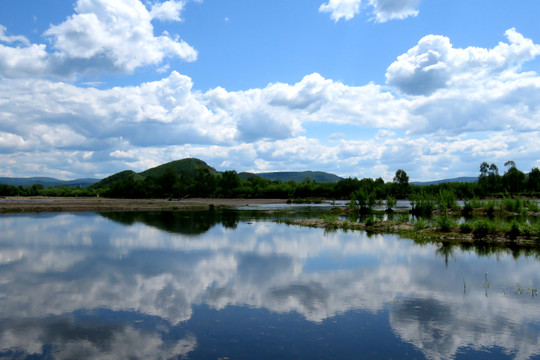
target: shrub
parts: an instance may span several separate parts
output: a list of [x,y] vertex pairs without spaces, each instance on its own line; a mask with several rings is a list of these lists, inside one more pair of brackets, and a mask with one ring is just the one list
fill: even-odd
[[534,212],[538,212],[539,210],[539,206],[536,200],[529,200],[527,204],[527,206],[528,210]]
[[487,220],[479,220],[474,223],[473,236],[476,239],[480,239],[484,238],[490,234],[494,231],[494,227],[492,223]]
[[435,206],[435,202],[432,196],[429,195],[422,192],[414,194],[411,194],[410,198],[411,204],[411,213],[415,215],[421,215],[428,216],[432,213]]
[[365,222],[365,225],[368,227],[370,227],[374,225],[375,223],[375,219],[374,221],[373,217],[368,217]]
[[427,222],[421,219],[420,219],[414,223],[414,230],[417,231],[421,230],[428,227],[429,226]]
[[402,223],[407,223],[409,220],[409,215],[405,213],[400,213],[398,218],[397,222],[401,224]]
[[474,209],[481,208],[483,207],[483,203],[477,198],[475,197],[468,202],[471,206]]
[[451,229],[455,224],[455,222],[450,216],[444,215],[445,216],[440,216],[435,219],[435,224],[436,222],[437,226],[441,232],[449,232]]
[[462,209],[462,215],[466,216],[470,216],[473,210],[473,205],[472,207],[471,201],[466,201]]
[[455,193],[449,190],[440,190],[436,200],[437,200],[437,206],[439,210],[443,210],[450,209],[455,210],[458,208],[457,204],[456,200],[457,201]]
[[362,213],[366,213],[370,212],[372,207],[375,205],[376,201],[374,193],[368,193],[361,189],[354,192],[351,195],[349,206],[350,207]]
[[511,225],[510,229],[507,233],[507,235],[511,240],[515,240],[520,234],[521,233],[519,224],[515,221],[513,221]]
[[521,212],[521,211],[523,207],[523,202],[521,198],[517,197],[513,199],[509,197],[505,197],[503,201],[503,204],[506,209],[511,212]]
[[386,210],[387,212],[391,212],[393,211],[393,207],[395,207],[397,203],[397,201],[395,198],[390,195],[388,195],[386,199]]
[[473,229],[472,224],[468,222],[463,222],[465,223],[461,223],[459,227],[460,228],[460,232],[465,234],[466,233],[471,233]]
[[489,217],[493,217],[494,212],[496,204],[496,201],[494,200],[488,200],[485,204],[484,202],[484,207]]
[[540,224],[535,224],[531,226],[531,234],[539,239],[540,239]]

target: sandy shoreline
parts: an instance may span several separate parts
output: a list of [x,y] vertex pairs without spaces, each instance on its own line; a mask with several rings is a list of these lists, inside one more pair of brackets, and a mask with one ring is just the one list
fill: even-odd
[[209,209],[211,204],[216,208],[237,207],[249,205],[266,204],[282,204],[286,203],[286,199],[220,199],[190,198],[182,200],[172,201],[164,199],[119,199],[97,198],[76,198],[70,197],[66,198],[50,197],[5,197],[0,199],[0,213],[33,213],[56,212],[92,212],[115,211],[153,211],[162,210],[166,211],[189,210],[200,210]]

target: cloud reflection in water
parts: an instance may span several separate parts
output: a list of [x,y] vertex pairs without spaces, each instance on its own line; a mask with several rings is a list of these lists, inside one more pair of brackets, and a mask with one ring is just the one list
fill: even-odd
[[[77,348],[87,357],[107,358],[113,350],[119,352],[113,358],[128,357],[131,350],[141,355],[151,352],[165,358],[188,353],[197,347],[197,334],[186,333],[174,340],[164,340],[167,332],[192,320],[194,309],[204,305],[221,311],[231,305],[265,309],[278,314],[298,313],[308,321],[319,324],[350,311],[389,312],[389,322],[395,334],[422,351],[428,359],[451,359],[463,348],[483,349],[498,346],[519,359],[540,355],[540,309],[537,297],[514,294],[505,290],[519,282],[536,290],[540,285],[539,263],[533,258],[513,259],[509,254],[480,258],[473,253],[455,251],[446,267],[444,258],[437,255],[436,246],[419,246],[396,236],[368,236],[364,233],[326,233],[321,230],[286,226],[264,221],[253,221],[206,227],[209,231],[184,234],[180,231],[164,231],[136,220],[124,225],[93,214],[78,215],[63,214],[52,216],[3,216],[0,220],[0,266],[2,277],[0,281],[0,352],[13,349],[26,354],[41,354],[44,343],[58,350],[58,358],[73,357]],[[79,317],[79,313],[92,312],[96,309],[138,317],[153,317],[163,323],[148,327],[134,326],[133,320],[89,327],[98,317]],[[491,281],[488,297],[482,283],[487,272]],[[74,339],[70,336],[78,331],[85,334]],[[105,343],[98,334],[109,334]]]

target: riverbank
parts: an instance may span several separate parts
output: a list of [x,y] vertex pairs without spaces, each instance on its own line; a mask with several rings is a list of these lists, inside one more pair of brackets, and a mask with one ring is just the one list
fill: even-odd
[[[508,226],[497,228],[488,226],[484,229],[453,225],[444,230],[435,224],[426,224],[421,227],[416,223],[397,221],[380,221],[370,220],[366,222],[356,222],[338,219],[334,214],[317,219],[286,219],[277,221],[290,225],[320,228],[330,231],[340,230],[347,231],[359,230],[374,234],[397,234],[403,237],[411,239],[421,243],[439,243],[453,245],[480,247],[488,246],[498,248],[540,251],[540,228],[536,226],[525,225],[521,227],[514,223],[508,222]],[[486,220],[480,219],[479,225],[486,224]]]
[[[300,219],[277,219],[277,222],[285,223],[291,225],[323,228],[330,231],[339,229],[347,231],[359,230],[374,233],[393,233],[422,242],[434,242],[450,244],[471,245],[486,245],[509,248],[533,249],[540,250],[540,225],[523,223],[519,224],[511,220],[502,218],[495,224],[491,224],[483,214],[477,213],[473,221],[458,225],[450,222],[445,230],[441,231],[441,224],[436,221],[429,221],[419,220],[412,222],[400,220],[396,221],[370,219],[363,222],[342,220],[338,218],[338,214],[351,213],[351,208],[334,208],[320,218]],[[93,212],[165,211],[180,211],[237,208],[241,207],[270,204],[287,204],[287,199],[235,199],[193,198],[173,200],[159,199],[118,199],[74,197],[6,197],[0,199],[0,214],[27,213]],[[536,217],[539,213],[531,213]]]
[[211,208],[231,208],[243,206],[266,204],[285,204],[287,200],[281,199],[221,199],[191,198],[180,200],[152,199],[120,199],[98,198],[70,197],[65,198],[55,197],[6,197],[0,199],[0,213],[44,213],[67,212],[93,212],[116,211],[166,211],[189,210],[205,210]]

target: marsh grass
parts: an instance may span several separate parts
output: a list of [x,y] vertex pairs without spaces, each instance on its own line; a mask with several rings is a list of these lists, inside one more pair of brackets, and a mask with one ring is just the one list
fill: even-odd
[[321,219],[328,223],[333,223],[337,222],[338,218],[338,215],[336,214],[330,213],[326,213],[322,215],[321,215],[320,219]]
[[512,198],[508,196],[505,196],[503,200],[503,205],[505,209],[511,212],[518,213],[522,212],[523,208],[524,210],[524,205],[523,200],[519,197]]
[[475,196],[474,198],[467,202],[473,209],[478,209],[483,207],[484,205],[484,203],[477,198]]
[[491,221],[490,221],[486,219],[482,219],[475,221],[473,224],[473,228],[472,232],[475,239],[482,239],[488,236],[489,235],[494,233],[495,228]]
[[393,212],[393,207],[395,207],[397,203],[397,200],[393,197],[390,195],[388,195],[386,199],[386,212]]
[[471,216],[474,209],[471,203],[471,201],[465,201],[464,204],[463,208],[461,210],[462,215],[466,217],[470,217]]
[[397,222],[398,224],[407,223],[409,220],[409,214],[405,213],[400,213],[398,217]]
[[491,199],[486,202],[483,205],[484,208],[488,217],[492,218],[494,215],[496,206],[498,205],[498,201],[494,200],[495,199]]
[[471,233],[473,230],[473,224],[470,222],[464,222],[459,225],[460,233],[467,234]]
[[426,221],[422,219],[418,219],[414,224],[414,229],[415,231],[419,231],[421,230],[429,227],[429,223]]
[[519,224],[514,220],[510,225],[510,229],[506,233],[509,238],[509,239],[514,240],[521,234],[521,228]]
[[421,193],[412,194],[410,198],[411,206],[411,213],[414,215],[430,216],[435,208],[436,199],[431,195],[423,192],[419,192]]
[[372,216],[370,216],[366,218],[365,223],[366,227],[370,227],[374,225],[376,221],[375,220]]
[[444,232],[450,232],[452,228],[456,226],[456,221],[452,217],[445,214],[446,215],[439,216],[435,218],[435,223],[439,230],[439,231]]
[[447,190],[440,190],[435,200],[436,200],[436,204],[438,209],[446,212],[446,210],[455,210],[453,211],[459,210],[459,207],[457,203],[457,198],[454,192]]
[[338,228],[338,216],[337,214],[329,213],[325,213],[319,218],[324,221],[326,230],[337,230]]
[[535,201],[537,200],[527,199],[523,201],[523,206],[527,208],[528,211],[535,212],[535,213],[539,211],[539,207],[537,202]]

